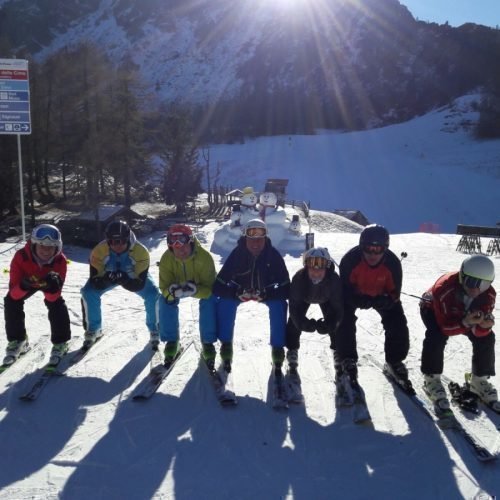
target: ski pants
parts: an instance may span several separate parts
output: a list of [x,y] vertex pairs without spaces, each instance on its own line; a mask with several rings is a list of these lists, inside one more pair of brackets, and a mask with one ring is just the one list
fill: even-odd
[[[390,364],[401,362],[406,358],[409,350],[409,332],[407,324],[407,320],[400,302],[396,302],[389,310],[376,310],[380,314],[385,336],[384,348],[385,354],[385,361]],[[355,308],[346,304],[344,310],[344,315],[340,325],[336,334],[336,347],[340,362],[349,358],[357,361],[358,357],[356,343],[356,324],[357,318],[355,314]]]
[[[34,292],[19,300],[13,300],[9,293],[4,299],[4,305],[5,327],[8,341],[19,340],[25,339],[27,335],[26,331],[25,322],[24,303]],[[54,344],[69,341],[71,337],[70,322],[68,311],[64,300],[61,296],[54,301],[49,301],[45,298],[44,303],[48,310],[48,318],[51,330],[51,342]]]
[[[171,301],[167,302],[164,298],[160,298],[159,307],[160,331],[160,338],[162,342],[179,341],[179,300]],[[201,343],[213,343],[217,340],[216,309],[216,299],[212,294],[208,299],[199,299],[199,326]]]
[[[426,329],[421,358],[421,372],[424,374],[442,374],[444,365],[444,352],[449,336],[443,335],[437,323],[434,312],[430,309],[425,307],[420,309],[420,314]],[[489,335],[482,337],[475,337],[470,331],[467,336],[472,344],[472,373],[478,376],[491,376],[495,375],[495,335],[492,331]]]
[[[290,317],[289,316],[286,328],[286,345],[287,349],[300,349],[300,338],[302,331],[298,329]],[[331,309],[330,303],[326,302],[319,305],[325,319],[331,315]],[[305,316],[311,304],[303,303],[299,306],[297,306],[297,312],[299,316]],[[335,331],[329,331],[328,333],[330,337],[330,349],[335,350]]]
[[[270,343],[272,347],[283,348],[285,345],[285,338],[286,320],[288,304],[286,300],[283,299],[279,300],[267,300],[260,303],[267,306],[269,310],[270,332]],[[233,341],[237,308],[242,303],[240,300],[228,298],[217,298],[217,327],[219,340],[224,343]]]
[[[112,285],[104,289],[99,290],[92,286],[89,280],[81,290],[82,307],[83,317],[83,324],[86,331],[90,332],[94,332],[102,329],[101,297],[103,294],[119,285]],[[146,314],[146,323],[147,327],[150,332],[158,331],[158,311],[157,307],[160,295],[158,288],[154,283],[148,274],[143,288],[135,293],[141,297],[144,301]]]

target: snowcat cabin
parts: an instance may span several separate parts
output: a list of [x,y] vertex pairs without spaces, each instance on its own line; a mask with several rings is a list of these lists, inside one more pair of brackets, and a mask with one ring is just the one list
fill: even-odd
[[289,180],[287,179],[268,179],[265,185],[264,192],[271,192],[277,195],[277,201],[279,206],[284,207],[287,195],[287,188]]

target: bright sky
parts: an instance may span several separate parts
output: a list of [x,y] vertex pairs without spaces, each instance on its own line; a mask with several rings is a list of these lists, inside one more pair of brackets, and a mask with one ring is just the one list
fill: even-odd
[[467,22],[471,22],[493,27],[500,26],[500,0],[400,0],[400,3],[408,7],[413,16],[422,21],[436,22],[439,24],[443,24],[447,22],[452,26],[459,26]]

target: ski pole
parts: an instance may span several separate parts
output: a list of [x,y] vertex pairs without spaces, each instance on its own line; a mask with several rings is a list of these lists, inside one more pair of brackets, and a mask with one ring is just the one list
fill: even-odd
[[401,290],[401,294],[418,299],[424,302],[432,302],[432,299],[426,298],[412,294],[406,293],[402,291]]

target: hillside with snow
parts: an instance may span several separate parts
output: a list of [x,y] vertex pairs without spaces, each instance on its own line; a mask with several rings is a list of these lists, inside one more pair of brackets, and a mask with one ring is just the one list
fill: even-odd
[[288,199],[309,201],[312,208],[318,210],[353,209],[361,210],[370,221],[385,224],[392,233],[418,232],[421,225],[428,222],[436,224],[442,233],[454,233],[458,224],[493,226],[500,221],[499,204],[500,182],[500,140],[477,141],[472,133],[479,116],[477,110],[480,96],[472,94],[456,100],[449,105],[404,123],[360,132],[325,132],[312,136],[291,136],[263,137],[233,145],[219,145],[211,148],[211,163],[221,168],[220,184],[240,188],[250,186],[259,191],[263,189],[267,178],[289,178]]
[[[0,500],[37,498],[78,500],[165,499],[318,499],[347,498],[352,499],[493,498],[500,490],[498,462],[484,464],[475,459],[463,439],[441,431],[402,394],[396,391],[379,371],[365,360],[368,352],[383,362],[383,332],[376,312],[358,311],[359,379],[365,390],[374,426],[354,425],[349,409],[336,410],[334,403],[334,372],[328,337],[312,333],[302,334],[299,366],[306,403],[278,413],[269,403],[271,364],[267,310],[263,304],[247,303],[239,307],[235,332],[234,385],[239,404],[234,408],[220,407],[204,368],[199,365],[198,305],[192,298],[181,300],[182,341],[188,348],[156,395],[147,402],[133,402],[130,395],[155,361],[149,349],[142,300],[119,287],[103,296],[104,336],[83,361],[68,369],[65,376],[52,380],[36,401],[29,403],[18,399],[34,382],[50,350],[48,323],[42,298],[36,295],[26,303],[27,329],[33,349],[0,377],[0,431],[5,459],[0,470]],[[465,256],[455,251],[458,235],[393,234],[390,247],[397,255],[405,251],[403,292],[419,295],[446,271],[457,269]],[[70,261],[64,295],[69,308],[73,337],[70,354],[83,342],[79,289],[87,279],[89,249],[68,246],[64,249]],[[313,210],[311,221],[317,244],[328,247],[336,262],[358,241],[359,228],[346,232],[342,218]],[[424,330],[418,312],[418,301],[406,294],[401,298],[409,321],[411,347],[407,362],[415,387],[421,394],[420,353]],[[498,453],[500,416],[482,413],[475,418],[459,417],[492,453]],[[446,350],[445,373],[459,381],[470,365],[471,350],[467,338],[452,338]],[[142,239],[152,254],[152,276],[158,281],[157,263],[167,246],[159,232]],[[195,229],[203,247],[210,249],[220,224],[213,222]],[[7,270],[16,246],[4,242],[0,246],[0,265]],[[301,258],[283,251],[291,276],[301,267]],[[7,291],[8,273],[0,281],[1,294]],[[224,257],[214,252],[217,269]],[[317,318],[320,309],[313,307],[309,315]],[[0,337],[0,351],[6,347],[5,336]],[[493,258],[499,276],[500,257]],[[499,375],[492,380],[500,387]]]

